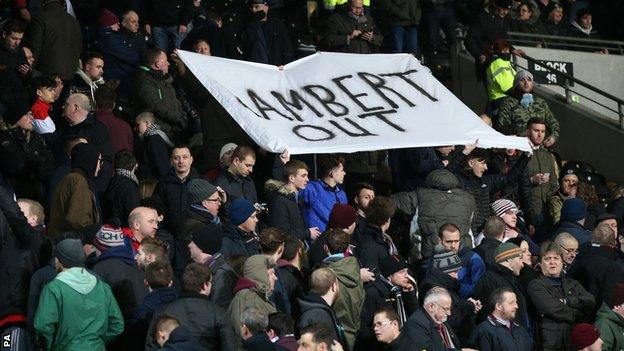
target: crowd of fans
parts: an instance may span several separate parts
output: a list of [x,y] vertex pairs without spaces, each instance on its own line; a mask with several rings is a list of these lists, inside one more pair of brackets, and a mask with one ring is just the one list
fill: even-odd
[[[624,231],[624,188],[608,189],[606,179],[586,161],[561,161],[552,149],[561,136],[558,122],[545,101],[533,94],[533,75],[510,64],[511,47],[505,39],[507,30],[593,37],[592,12],[598,16],[603,38],[617,37],[618,31],[605,9],[620,9],[617,2],[558,1],[510,2],[387,0],[378,3],[360,0],[222,2],[179,0],[123,1],[17,0],[0,6],[3,23],[0,50],[0,322],[2,350],[424,350],[624,350]],[[470,24],[465,44],[479,66],[489,97],[483,120],[504,134],[527,137],[533,151],[479,148],[479,143],[326,155],[272,154],[256,146],[180,61],[175,50],[183,48],[199,53],[281,66],[301,56],[311,45],[324,50],[364,54],[376,52],[448,53],[459,23]]]

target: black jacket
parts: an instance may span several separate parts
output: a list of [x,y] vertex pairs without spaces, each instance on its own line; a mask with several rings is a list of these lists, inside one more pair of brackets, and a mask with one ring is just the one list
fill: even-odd
[[226,259],[233,256],[246,256],[248,257],[253,255],[260,254],[260,245],[257,236],[253,233],[247,233],[236,227],[231,224],[226,224],[224,228],[224,235],[221,245],[221,252]]
[[572,235],[577,241],[580,247],[591,242],[591,233],[578,223],[574,222],[560,222],[557,226],[553,231],[550,238],[554,239],[559,233],[566,232]]
[[[531,216],[533,212],[531,204],[531,192],[532,186],[527,168],[525,168],[522,177],[520,177],[519,182],[514,182],[507,187],[503,188],[496,194],[492,194],[492,199],[502,198],[511,200],[518,204],[523,211],[523,213],[530,223],[532,219]],[[500,153],[496,153],[492,152],[488,164],[488,174],[505,174],[504,170],[506,166],[510,169],[517,163],[519,156],[513,157],[509,157]]]
[[498,247],[502,242],[498,240],[493,238],[484,237],[480,243],[480,244],[475,247],[474,251],[481,256],[486,266],[491,266],[495,265],[495,252]]
[[583,315],[588,316],[593,312],[594,304],[594,297],[583,288],[580,283],[575,280],[565,277],[559,279],[549,278],[542,275],[540,278],[532,280],[527,287],[528,296],[529,296],[538,313],[541,333],[541,338],[540,342],[545,350],[564,350],[568,349],[570,335],[573,325],[580,321]]
[[222,240],[225,237],[222,226],[220,222],[214,222],[215,218],[211,213],[204,209],[200,209],[190,206],[187,213],[188,217],[180,233],[185,236],[185,242],[190,242],[193,234],[197,233],[201,236],[209,239],[208,245],[210,249],[204,253],[212,255],[221,251]]
[[489,12],[483,11],[469,28],[464,42],[467,50],[476,59],[483,55],[491,44],[497,39],[507,37],[507,33],[510,23],[509,16],[501,18],[492,11]]
[[154,0],[145,2],[145,11],[146,23],[156,27],[164,27],[186,25],[192,20],[193,10],[193,0]]
[[105,223],[109,223],[111,219],[115,218],[119,220],[124,227],[127,226],[128,217],[131,211],[140,205],[140,199],[138,183],[128,177],[116,174],[111,180],[105,194],[104,205],[104,217]]
[[428,174],[437,169],[444,168],[443,160],[438,154],[434,148],[430,147],[421,147],[419,148],[410,148],[391,150],[389,152],[390,165],[393,177],[393,184],[398,190],[405,191],[410,191],[415,190],[419,187],[424,187]]
[[512,321],[511,330],[490,316],[488,316],[486,320],[479,324],[475,333],[474,338],[473,346],[482,351],[531,351],[533,344],[530,336],[525,328]]
[[254,335],[248,339],[243,341],[243,349],[249,351],[275,351],[276,349],[273,343],[269,340],[268,336],[265,332],[261,332]]
[[362,231],[359,239],[359,243],[356,249],[356,255],[358,258],[362,267],[367,268],[378,273],[379,263],[385,258],[389,256],[389,248],[382,236],[381,228],[366,224]]
[[[190,336],[195,339],[200,349],[207,350],[233,351],[237,350],[237,342],[233,327],[230,324],[228,318],[224,318],[227,314],[227,312],[209,300],[206,296],[195,293],[185,293],[178,299],[167,305],[155,313],[150,324],[149,330],[153,330],[154,324],[159,315],[166,314],[171,315],[179,319],[182,325],[188,328]],[[145,351],[157,350],[158,346],[151,332],[146,339]]]
[[530,330],[531,324],[528,313],[528,309],[525,290],[518,279],[511,270],[499,264],[495,264],[494,266],[490,266],[477,284],[473,293],[474,298],[484,303],[484,307],[480,311],[477,317],[477,321],[482,321],[491,311],[493,307],[485,303],[489,301],[491,292],[499,288],[506,287],[512,289],[516,295],[518,307],[515,320],[519,324]]
[[184,182],[177,176],[173,167],[172,167],[167,175],[159,180],[154,193],[162,200],[166,208],[165,227],[176,236],[180,234],[177,230],[183,225],[187,217],[187,212],[190,205],[189,194],[186,187],[189,182],[194,179],[199,178],[199,174],[193,167]]
[[[329,51],[368,54],[378,51],[383,39],[382,35],[377,32],[373,18],[367,15],[362,15],[358,21],[348,14],[348,6],[344,6],[343,11],[338,11],[327,19],[326,26],[326,30],[322,38],[321,42],[323,49]],[[373,31],[373,41],[371,43],[359,37],[349,41],[347,36],[357,29],[364,31]]]
[[420,308],[409,317],[403,328],[402,333],[406,333],[412,346],[410,350],[452,351],[460,351],[460,341],[446,322],[445,325],[450,335],[452,343],[454,344],[455,348],[445,348],[442,338],[439,332],[436,323],[433,321],[424,308]]
[[301,196],[297,199],[294,193],[286,193],[284,186],[278,189],[271,191],[267,194],[267,201],[269,208],[268,221],[268,225],[285,231],[288,235],[292,235],[302,240],[310,239],[310,233],[308,228],[305,223],[303,213],[303,205]]
[[242,47],[245,58],[249,61],[260,63],[275,65],[284,65],[293,60],[293,52],[290,38],[285,24],[279,19],[269,17],[265,23],[258,20],[253,20],[248,23],[242,35]]
[[219,176],[214,182],[215,186],[219,186],[226,192],[228,201],[230,203],[236,199],[241,198],[249,200],[252,204],[258,202],[257,192],[253,180],[249,177],[241,177],[233,174],[226,170],[223,170]]
[[164,344],[160,350],[165,351],[197,351],[202,350],[197,344],[196,340],[192,338],[187,327],[181,325],[175,329],[170,333],[169,338]]
[[234,297],[234,289],[239,278],[239,277],[232,267],[223,259],[223,255],[219,257],[213,257],[213,260],[209,266],[213,275],[212,287],[210,296],[210,300],[218,306],[226,310],[227,310]]
[[309,292],[304,298],[299,300],[301,311],[301,316],[298,323],[299,331],[308,326],[315,323],[321,323],[331,328],[334,340],[336,340],[342,344],[343,348],[349,349],[348,342],[346,338],[342,324],[338,319],[335,312],[319,295]]
[[155,134],[153,135],[145,136],[140,144],[139,159],[141,179],[160,179],[166,176],[172,168],[170,158],[170,148],[160,135]]
[[[278,266],[276,273],[283,288],[285,294],[289,299],[291,309],[293,308],[297,308],[297,300],[303,298],[305,294],[305,292],[309,290],[307,280],[302,271],[289,263],[291,262],[281,259],[276,262]],[[291,313],[294,315],[299,315],[299,311]]]
[[4,40],[0,43],[0,101],[6,106],[18,101],[26,103],[29,99],[27,87],[31,73],[30,71],[25,75],[21,74],[18,69],[20,65],[27,64],[26,58],[21,45],[14,50],[9,49]]
[[596,312],[603,302],[610,303],[614,287],[618,283],[624,282],[624,273],[616,263],[616,255],[613,249],[603,246],[594,246],[594,244],[586,244],[581,247],[577,256],[572,264],[567,271],[567,277],[571,278],[579,282],[587,291],[593,295],[595,300],[594,313]]

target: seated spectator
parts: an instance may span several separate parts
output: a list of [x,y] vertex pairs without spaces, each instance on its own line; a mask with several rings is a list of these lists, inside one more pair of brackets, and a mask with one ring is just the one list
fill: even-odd
[[215,180],[215,184],[223,189],[227,195],[230,202],[240,198],[246,199],[253,204],[258,203],[258,198],[254,182],[251,178],[251,174],[256,161],[256,154],[249,146],[238,146],[233,151],[231,155],[231,161],[227,169],[222,172],[219,177]]
[[221,252],[225,258],[237,255],[248,256],[256,255],[260,253],[260,246],[257,234],[255,232],[258,221],[256,208],[247,200],[243,199],[239,199],[232,202],[229,207],[229,223],[224,226],[224,235],[221,247]]
[[534,116],[539,116],[544,122],[547,128],[546,138],[543,142],[543,145],[548,148],[554,145],[559,136],[559,123],[555,118],[553,114],[545,100],[532,94],[534,88],[533,75],[529,72],[525,70],[520,70],[516,75],[514,79],[513,90],[510,94],[500,105],[498,116],[498,121],[495,125],[497,130],[510,131],[518,136],[527,136],[527,122]]
[[572,330],[571,343],[573,350],[586,351],[596,351],[603,350],[603,342],[601,338],[600,332],[591,324],[582,323],[574,326]]
[[240,333],[243,340],[243,346],[244,350],[253,351],[262,351],[275,350],[275,348],[268,336],[266,332],[269,320],[268,318],[268,314],[262,310],[255,307],[247,307],[242,312],[241,318]]
[[133,150],[133,136],[131,127],[127,122],[114,115],[113,110],[116,100],[116,94],[114,89],[108,86],[101,86],[95,94],[95,104],[97,108],[96,118],[106,126],[109,135],[111,139],[111,145],[113,154],[125,149],[128,150]]
[[545,30],[540,19],[540,15],[539,10],[535,7],[531,1],[525,0],[520,3],[516,10],[517,14],[510,24],[510,31],[529,34],[545,34]]
[[3,124],[0,129],[0,170],[7,181],[19,197],[31,198],[43,202],[45,199],[44,182],[53,172],[54,159],[42,136],[34,132],[33,116],[26,102],[19,102],[8,107],[8,111],[4,115],[2,119]]
[[110,182],[104,198],[105,221],[109,222],[113,219],[118,220],[124,227],[128,225],[127,220],[131,211],[140,205],[139,186],[137,178],[135,174],[138,166],[136,159],[130,150],[125,149],[118,152],[115,156],[115,173]]
[[553,1],[549,1],[549,4],[546,8],[544,12],[545,14],[544,25],[547,35],[559,36],[564,37],[568,35],[569,31],[569,25],[568,21],[564,17],[564,12],[562,7],[560,3]]
[[624,348],[624,284],[620,283],[615,285],[611,302],[608,304],[604,301],[598,310],[596,316],[595,326],[600,333],[600,337],[603,341],[602,350],[616,350]]
[[553,350],[565,349],[568,344],[573,325],[584,317],[589,317],[593,311],[594,305],[594,297],[584,289],[578,281],[562,275],[563,263],[563,255],[557,244],[551,244],[545,243],[542,247],[540,262],[542,274],[540,278],[532,280],[527,287],[527,292],[540,318],[539,323],[541,330],[540,339],[544,349]]
[[294,335],[294,322],[291,316],[285,313],[277,312],[269,315],[268,318],[267,334],[278,351],[297,351],[299,347],[297,340]]
[[331,156],[327,156],[319,160],[318,169],[321,178],[310,181],[305,188],[300,193],[303,199],[304,205],[304,219],[308,227],[316,227],[319,231],[324,232],[327,228],[330,213],[336,204],[347,204],[347,198],[342,186],[345,176],[344,163],[344,159]]
[[589,9],[582,9],[577,12],[575,21],[572,22],[568,33],[569,36],[574,37],[588,39],[601,39],[601,38],[597,31],[593,28],[592,21],[593,16]]
[[243,277],[240,277],[234,290],[235,295],[229,307],[227,317],[228,315],[232,326],[239,326],[235,330],[237,335],[241,338],[242,312],[249,307],[255,307],[267,314],[277,312],[276,308],[269,298],[274,289],[277,278],[275,274],[275,263],[265,256],[261,255],[255,255],[248,258],[245,262],[243,268]]
[[495,251],[503,240],[506,227],[501,217],[493,216],[486,221],[483,232],[483,238],[475,248],[474,250],[482,259],[487,266],[495,265]]
[[548,205],[548,213],[551,225],[559,223],[561,219],[561,213],[563,202],[567,199],[576,197],[577,191],[578,191],[579,179],[578,175],[572,171],[567,172],[562,172],[559,176],[559,189],[550,199]]
[[584,228],[587,215],[587,210],[584,202],[577,198],[572,198],[564,201],[561,213],[561,221],[551,236],[553,237],[562,232],[566,232],[574,236],[580,246],[591,241],[591,233]]
[[296,160],[289,160],[284,167],[284,182],[273,180],[267,181],[265,188],[267,191],[267,202],[269,206],[268,225],[274,227],[284,230],[290,235],[296,236],[298,239],[315,241],[321,234],[318,228],[306,226],[303,215],[303,198],[299,196],[299,192],[305,189],[308,183],[308,166],[303,162]]
[[479,324],[475,333],[475,346],[482,350],[509,350],[528,351],[532,350],[533,344],[531,337],[527,330],[521,325],[515,322],[518,309],[518,301],[515,293],[513,289],[503,287],[493,291],[490,297],[490,303],[493,307],[492,313],[488,315],[486,320]]
[[100,216],[98,211],[95,197],[91,187],[92,180],[99,174],[102,161],[102,157],[97,148],[93,144],[80,143],[73,147],[71,151],[71,172],[61,179],[55,191],[51,203],[50,219],[48,229],[48,234],[54,238],[67,231],[80,231],[86,226],[100,221]]
[[370,271],[378,270],[380,262],[389,256],[394,256],[398,255],[398,250],[391,237],[386,233],[390,225],[391,218],[395,215],[396,208],[389,198],[385,197],[376,197],[370,203],[366,210],[366,225],[361,234],[359,243],[356,249],[356,255],[359,259],[362,267],[371,269]]
[[[161,315],[170,315],[178,319],[181,325],[186,326],[191,337],[199,349],[213,350],[214,349],[232,351],[237,350],[237,340],[232,326],[226,317],[226,311],[216,305],[208,299],[212,286],[212,276],[209,268],[201,264],[191,263],[185,269],[182,281],[183,285],[183,293],[176,299],[157,311],[152,319],[148,330],[153,330]],[[158,350],[158,338],[150,332],[146,341],[145,350]]]
[[254,62],[279,66],[289,63],[293,58],[293,52],[289,35],[287,28],[281,20],[273,17],[269,17],[269,8],[267,0],[253,0],[247,2],[252,16],[245,25],[245,29],[241,35],[242,50],[246,60]]
[[301,315],[298,324],[299,330],[304,331],[306,327],[319,323],[328,326],[331,331],[331,338],[338,341],[342,345],[343,349],[349,349],[349,345],[345,333],[344,329],[333,308],[332,307],[339,295],[340,287],[336,276],[330,268],[319,268],[312,273],[310,280],[310,290],[304,298],[299,300],[301,308]]
[[456,175],[445,169],[440,169],[432,172],[428,175],[425,185],[417,190],[418,206],[418,222],[422,243],[421,252],[422,258],[426,259],[432,256],[434,247],[439,243],[439,227],[445,223],[457,223],[460,228],[460,247],[473,248],[473,239],[470,234],[471,219],[475,209],[475,202],[473,196],[463,188]]
[[513,87],[513,83],[516,72],[511,62],[511,48],[508,42],[502,38],[498,38],[492,44],[489,56],[484,63],[486,69],[485,73],[487,85],[486,87],[488,94],[488,107],[485,111],[492,116],[497,116],[500,105],[507,96],[507,92]]
[[161,347],[160,350],[171,351],[192,351],[199,350],[194,339],[192,339],[187,328],[181,325],[178,319],[172,316],[166,315],[161,315],[155,324],[154,337],[157,341],[158,345]]
[[55,92],[56,82],[53,78],[42,76],[43,77],[36,78],[31,85],[31,90],[34,92],[35,100],[31,108],[33,115],[33,123],[35,132],[39,134],[48,134],[45,136],[51,136],[50,134],[56,132],[56,126],[50,115],[50,111],[52,104],[56,101],[58,97]]
[[167,135],[171,139],[176,139],[175,137],[186,131],[188,121],[186,113],[176,95],[169,72],[169,63],[165,52],[158,49],[149,49],[146,53],[146,57],[145,66],[141,66],[141,70],[135,81],[136,91],[136,102],[137,108],[141,111],[148,111],[154,114],[156,122]]

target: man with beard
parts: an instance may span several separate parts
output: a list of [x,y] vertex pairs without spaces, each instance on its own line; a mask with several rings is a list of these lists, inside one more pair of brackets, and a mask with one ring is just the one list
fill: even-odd
[[509,350],[530,351],[532,348],[532,341],[526,329],[522,326],[514,322],[518,308],[517,300],[514,291],[508,288],[500,288],[492,292],[490,299],[494,309],[487,319],[478,326],[476,332],[477,338],[475,346],[482,350]]

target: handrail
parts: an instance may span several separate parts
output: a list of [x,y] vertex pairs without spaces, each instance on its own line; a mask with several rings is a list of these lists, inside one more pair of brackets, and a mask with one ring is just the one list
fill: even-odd
[[593,44],[600,44],[624,46],[624,41],[616,41],[600,39],[591,39],[572,37],[558,36],[542,34],[536,34],[516,32],[507,32],[508,36],[531,37],[541,39],[550,39],[560,41],[572,41],[583,42]]
[[556,48],[564,50],[576,50],[593,49],[597,50],[606,49],[612,54],[620,55],[624,55],[624,42],[619,41],[579,38],[573,37],[557,36],[542,34],[537,34],[514,32],[508,32],[508,41],[523,45],[533,45],[537,44],[544,48]]

